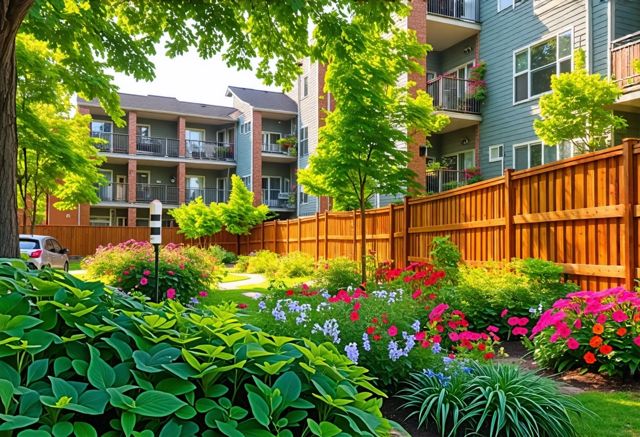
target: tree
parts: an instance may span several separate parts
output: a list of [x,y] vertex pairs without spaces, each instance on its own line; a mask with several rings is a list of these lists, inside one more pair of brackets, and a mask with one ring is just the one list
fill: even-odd
[[229,233],[237,236],[237,251],[239,254],[240,246],[240,236],[249,234],[254,227],[266,220],[270,209],[265,205],[253,206],[254,194],[246,186],[240,177],[236,175],[232,175],[232,187],[229,198],[227,203],[220,204],[220,213],[222,222],[225,228]]
[[176,0],[170,2],[154,0],[121,1],[111,0],[0,0],[0,256],[19,256],[17,229],[16,174],[18,142],[16,118],[16,79],[15,40],[19,31],[29,33],[63,56],[65,66],[60,84],[70,93],[76,92],[88,99],[99,98],[108,115],[117,120],[123,115],[119,107],[117,92],[109,68],[130,75],[139,80],[152,80],[155,70],[147,55],[155,54],[155,45],[163,40],[168,56],[180,55],[193,46],[204,59],[223,51],[226,64],[243,69],[251,69],[251,59],[259,59],[257,74],[267,82],[289,87],[300,71],[296,61],[320,50],[311,48],[308,36],[309,22],[315,26],[322,41],[340,33],[342,27],[357,15],[384,28],[392,26],[394,13],[405,8],[402,2],[363,2],[359,0],[302,0],[275,2],[256,2],[249,0],[190,1]]
[[614,129],[619,129],[627,126],[626,120],[622,117],[616,116],[610,107],[623,92],[610,78],[604,78],[598,74],[588,74],[585,65],[585,56],[584,51],[578,49],[575,53],[575,67],[573,71],[552,76],[551,81],[551,93],[544,95],[540,98],[540,119],[534,120],[534,129],[539,138],[546,144],[552,146],[567,142],[571,143],[580,153],[595,151],[609,146],[610,136]]
[[403,74],[422,70],[416,60],[425,56],[429,47],[418,43],[414,33],[395,29],[387,34],[380,28],[356,18],[350,25],[344,28],[340,38],[328,43],[325,57],[328,62],[325,87],[335,99],[335,109],[327,115],[325,126],[320,129],[318,148],[311,157],[309,167],[298,172],[298,180],[308,193],[318,196],[330,196],[343,206],[355,206],[360,210],[361,258],[362,280],[366,282],[366,224],[365,217],[368,201],[374,193],[405,194],[416,186],[414,172],[407,167],[411,157],[405,147],[414,133],[428,135],[441,129],[449,122],[447,116],[435,115],[431,97],[420,89],[414,97],[410,94],[411,83],[401,86],[398,81]]
[[220,214],[220,205],[212,202],[209,206],[204,203],[202,197],[198,196],[195,200],[169,211],[169,213],[176,221],[180,229],[179,232],[191,239],[200,239],[204,238],[207,246],[210,244],[210,237],[219,232],[222,228],[222,222]]
[[55,196],[59,201],[54,205],[61,210],[73,209],[80,203],[96,203],[100,200],[96,192],[96,186],[105,182],[98,169],[103,160],[94,145],[97,140],[91,138],[87,128],[91,117],[78,114],[72,115],[71,97],[59,84],[59,76],[61,57],[40,41],[27,34],[20,34],[17,39],[16,56],[19,61],[18,69],[17,115],[19,147],[17,174],[18,202],[22,210],[23,232],[33,232],[34,226],[43,218],[47,196]]

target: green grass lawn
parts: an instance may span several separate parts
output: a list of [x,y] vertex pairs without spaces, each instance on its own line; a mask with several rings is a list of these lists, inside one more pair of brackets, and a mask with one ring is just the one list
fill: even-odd
[[69,261],[69,270],[79,270],[81,269],[80,262],[81,264],[81,259],[75,259]]
[[594,416],[579,417],[575,419],[577,435],[581,437],[640,437],[640,392],[587,392],[575,396],[590,410],[594,412]]
[[219,282],[223,283],[227,283],[241,281],[247,279],[247,276],[241,274],[227,273],[227,275]]
[[[267,292],[269,285],[269,280],[267,279],[260,283],[251,285],[241,286],[238,288],[248,290],[253,290],[264,293]],[[286,278],[282,279],[286,287],[295,287],[300,285],[313,279],[309,277],[301,277],[299,278]]]

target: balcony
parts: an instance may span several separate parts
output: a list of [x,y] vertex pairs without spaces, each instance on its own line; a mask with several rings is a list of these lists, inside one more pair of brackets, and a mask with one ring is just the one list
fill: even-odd
[[624,91],[624,96],[618,101],[621,103],[626,103],[637,107],[640,106],[640,71],[636,70],[636,66],[640,67],[638,64],[640,59],[640,31],[615,40],[611,44],[611,71],[613,79]]
[[198,197],[202,197],[204,203],[209,204],[213,202],[217,202],[217,190],[214,188],[187,188],[185,194],[185,199],[187,203],[193,201]]
[[480,112],[480,101],[473,97],[475,90],[479,83],[475,81],[444,76],[440,76],[432,80],[427,83],[427,92],[432,96],[434,107],[438,110],[448,115],[451,123],[440,132],[445,133],[472,126],[477,124],[481,121]]
[[98,187],[98,195],[102,202],[128,202],[128,184],[124,183],[110,183],[103,186]]
[[136,202],[149,202],[156,199],[164,203],[171,204],[178,204],[178,190],[177,186],[173,186],[158,184],[136,183]]
[[462,186],[467,184],[468,178],[464,170],[439,169],[437,170],[427,170],[425,188],[426,192],[433,194],[438,193]]
[[291,196],[289,192],[282,192],[274,190],[262,190],[262,204],[266,205],[270,208],[276,210],[294,210],[296,205],[289,200]]
[[92,131],[90,135],[94,138],[98,138],[104,141],[96,145],[99,151],[107,153],[113,153],[128,154],[128,140],[129,136],[126,134],[112,133],[96,132]]
[[462,41],[475,35],[480,31],[481,27],[479,23],[479,12],[480,0],[427,0],[427,42],[432,45],[435,51],[442,51]]
[[179,141],[176,139],[171,139],[159,137],[151,137],[138,135],[136,139],[136,154],[139,155],[158,156],[163,157],[179,157]]
[[285,147],[279,144],[263,143],[261,148],[264,162],[295,162],[297,159],[297,149],[294,147]]
[[193,140],[186,140],[186,153],[185,158],[190,159],[205,160],[228,161],[233,161],[234,157],[233,152],[233,144],[221,143],[211,141]]

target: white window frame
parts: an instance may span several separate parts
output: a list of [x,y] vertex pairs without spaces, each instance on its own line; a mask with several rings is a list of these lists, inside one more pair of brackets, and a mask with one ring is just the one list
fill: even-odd
[[251,190],[252,176],[250,175],[246,175],[248,176],[240,176],[240,177],[242,181],[245,185],[247,189]]
[[[263,129],[262,134],[262,141],[263,145],[265,144],[264,141],[265,134],[268,138],[271,135],[278,135],[278,139],[282,139],[283,138],[283,134],[281,132],[269,131],[264,131]],[[268,143],[268,145],[273,145],[271,144],[278,145],[278,143],[276,142],[274,143]]]
[[[489,162],[496,162],[503,161],[504,159],[504,145],[502,144],[496,144],[498,145],[493,145],[489,146],[488,151],[489,149]],[[500,147],[502,150],[502,156],[498,156],[497,158],[493,158],[492,155],[492,151],[495,150],[500,150]]]
[[[531,141],[515,144],[512,145],[512,168],[517,168],[515,163],[516,159],[515,152],[517,148],[527,147],[527,169],[532,168],[531,163],[531,146],[539,144],[541,145],[541,164],[538,165],[543,165],[548,163],[545,159],[545,153],[544,153],[546,145],[542,141],[538,140]],[[524,169],[517,169],[520,170],[526,170]]]
[[281,181],[282,192],[290,193],[290,178],[283,178],[282,183]]
[[[454,157],[456,158],[456,166],[458,166],[459,160],[459,155],[462,155],[472,151],[473,155],[473,160],[474,164],[473,167],[476,167],[476,158],[475,149],[465,149],[467,150],[463,150],[445,155],[443,155],[443,158],[447,158]],[[467,170],[458,168],[455,170],[462,171]]]
[[[216,178],[216,188],[215,186],[216,194],[216,199],[218,203],[222,203],[226,201],[227,193],[229,192],[228,185],[228,178]],[[218,185],[221,180],[223,181],[222,196],[222,198],[220,198],[220,189],[219,185]]]
[[309,203],[309,197],[308,193],[305,193],[303,185],[299,185],[300,195],[300,205],[305,205]]
[[[308,126],[304,126],[300,128],[300,143],[298,149],[300,156],[305,156],[309,155],[309,139]],[[306,140],[306,151],[302,146],[304,140],[305,142]],[[303,131],[306,131],[306,135],[303,140]]]
[[[558,32],[546,36],[534,42],[513,51],[512,62],[512,99],[513,105],[517,105],[535,100],[541,96],[552,92],[551,90],[535,95],[531,95],[532,84],[531,79],[532,74],[531,65],[531,48],[545,41],[556,38],[556,75],[560,74],[560,66],[561,62],[569,59],[571,63],[571,71],[574,71],[574,47],[575,41],[574,28],[567,28]],[[525,74],[527,75],[527,98],[516,101],[516,76],[520,76]],[[560,58],[559,56],[560,44],[557,43],[559,36],[569,32],[571,41],[570,44],[571,50],[570,55]],[[516,73],[516,56],[524,51],[527,51],[527,68],[521,72]]]
[[497,0],[497,11],[498,13],[504,10],[511,8],[511,9],[515,9],[515,8],[518,4],[523,2],[525,0],[511,0],[511,4],[510,6],[508,5],[501,8],[500,5],[500,0]]
[[247,134],[251,132],[251,121],[245,121],[247,122],[243,122],[240,126],[240,133],[243,134]]
[[303,77],[302,84],[302,96],[303,98],[308,96],[309,95],[308,76],[309,75],[307,75]]
[[149,138],[152,136],[151,133],[151,125],[149,124],[136,124],[136,135],[142,137],[142,135],[139,135],[138,132],[138,127],[146,127],[148,131],[148,136],[144,138]]
[[[113,123],[112,121],[97,119],[92,119],[90,123],[91,133],[96,132],[113,134],[114,132],[113,127]],[[110,132],[98,131],[94,131],[93,128],[93,123],[101,123],[106,125],[110,125]]]

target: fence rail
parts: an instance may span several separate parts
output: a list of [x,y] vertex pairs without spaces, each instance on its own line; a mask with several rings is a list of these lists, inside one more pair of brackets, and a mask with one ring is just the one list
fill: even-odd
[[[412,260],[428,260],[431,240],[437,236],[449,235],[460,249],[464,260],[470,263],[532,257],[550,260],[560,264],[568,275],[585,289],[595,290],[620,285],[631,288],[640,274],[640,247],[637,242],[640,231],[640,139],[628,139],[620,146],[521,171],[507,170],[503,176],[433,195],[406,199],[403,204],[370,210],[366,213],[367,250],[375,252],[379,260],[394,260],[401,266]],[[352,212],[326,212],[303,218],[267,222],[255,228],[250,235],[242,237],[238,245],[235,237],[223,232],[214,236],[213,242],[242,254],[265,248],[281,254],[302,250],[318,259],[342,256],[357,259],[360,250],[359,216]],[[36,233],[56,236],[73,254],[82,255],[93,253],[97,244],[116,243],[132,238],[147,239],[147,228],[40,227]],[[186,242],[175,230],[163,230],[167,233],[163,241]]]

